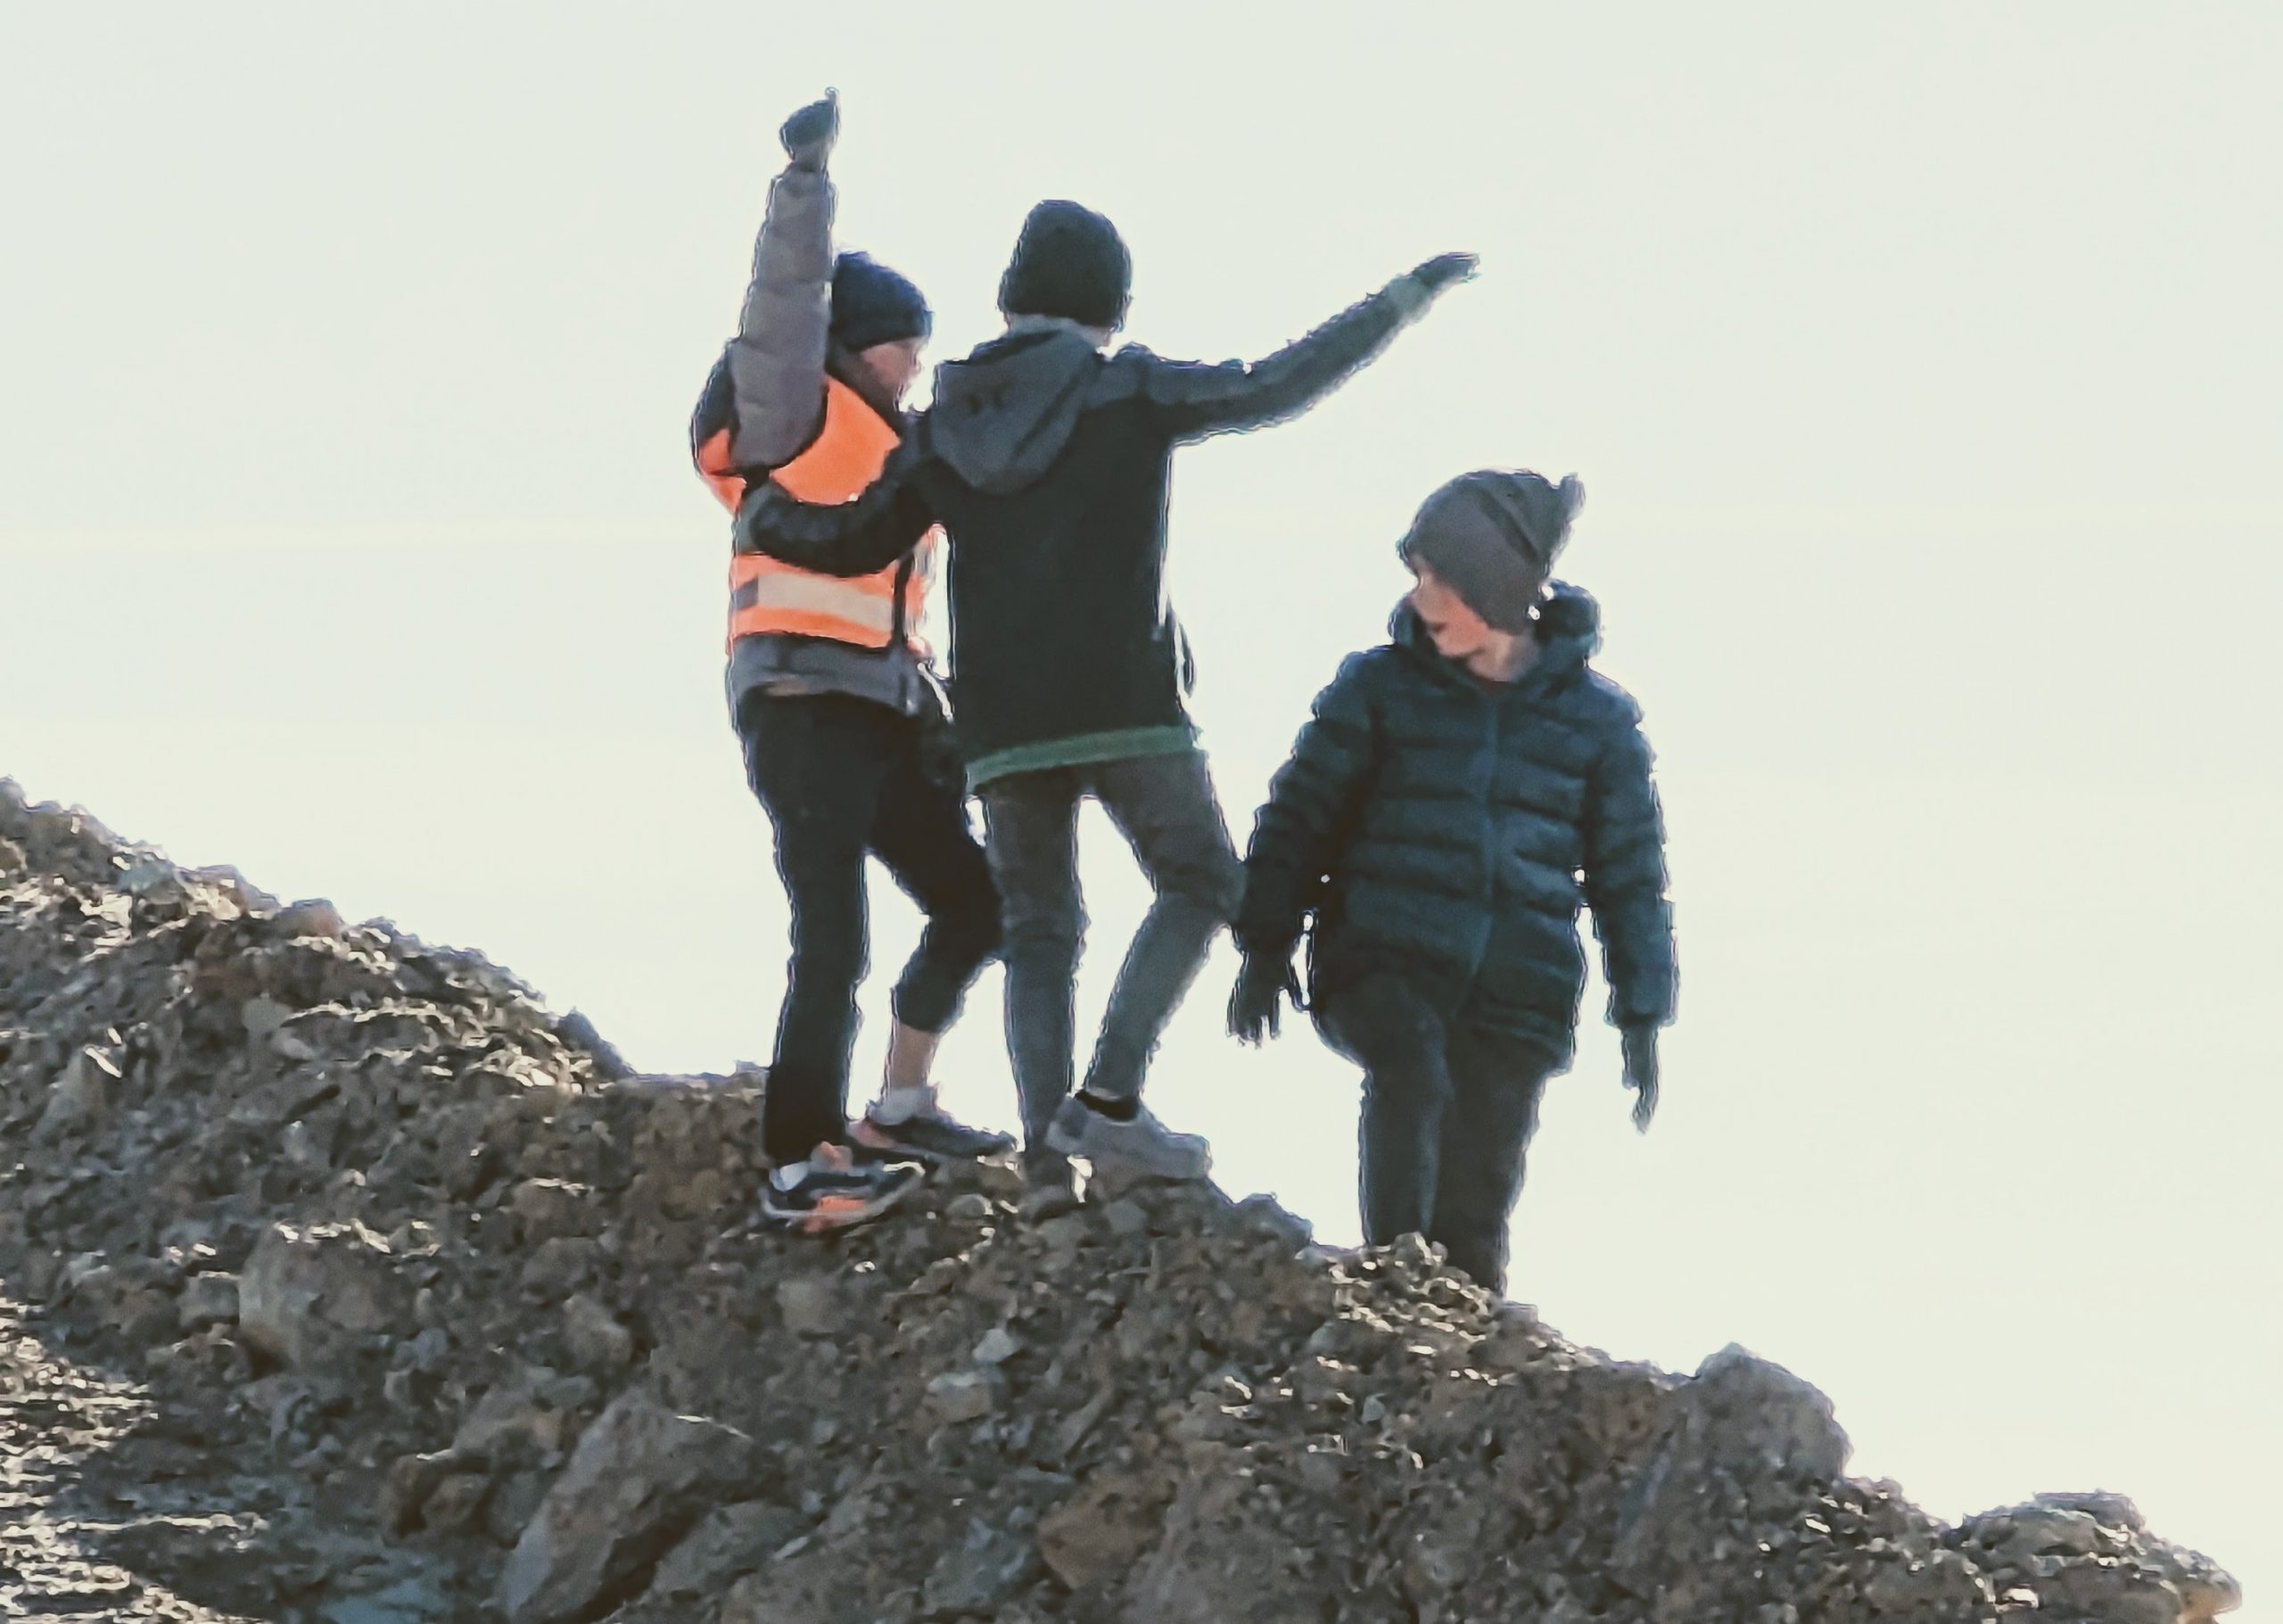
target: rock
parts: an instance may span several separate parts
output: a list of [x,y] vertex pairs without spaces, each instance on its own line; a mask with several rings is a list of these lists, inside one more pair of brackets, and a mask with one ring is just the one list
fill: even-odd
[[22,872],[28,866],[28,861],[22,847],[12,840],[0,838],[0,877],[8,877]]
[[2091,1562],[2065,1563],[2056,1573],[2034,1584],[2042,1613],[2099,1620],[2100,1624],[2177,1624],[2186,1610],[2180,1592],[2167,1581],[2130,1567]]
[[1123,1576],[1159,1537],[1159,1520],[1170,1493],[1160,1481],[1127,1473],[1104,1472],[1087,1483],[1077,1496],[1046,1515],[1039,1525],[1037,1541],[1043,1561],[1060,1582],[1075,1592]]
[[565,1469],[510,1555],[498,1587],[498,1603],[512,1624],[570,1624],[656,1562],[704,1501],[728,1496],[752,1474],[754,1447],[746,1435],[711,1421],[675,1414],[639,1388],[622,1396],[586,1430]]
[[520,1287],[528,1295],[542,1301],[556,1301],[567,1297],[593,1278],[604,1256],[598,1242],[589,1238],[558,1237],[541,1242],[531,1255],[521,1274]]
[[632,1362],[635,1352],[635,1335],[593,1297],[581,1293],[566,1302],[564,1314],[564,1331],[566,1346],[575,1362],[585,1370],[607,1372],[619,1370]]
[[1415,1237],[1381,1249],[1323,1248],[1273,1202],[1131,1181],[1089,1183],[1051,1159],[943,1169],[905,1217],[812,1244],[758,1232],[747,1220],[763,1078],[634,1078],[583,1017],[557,1017],[497,966],[195,870],[169,883],[152,853],[0,787],[0,835],[22,859],[0,886],[0,1117],[21,1142],[0,1172],[0,1278],[27,1323],[0,1351],[0,1410],[21,1489],[53,1512],[101,1508],[101,1549],[152,1587],[136,1598],[106,1573],[63,1594],[19,1560],[46,1525],[0,1537],[0,1597],[112,1614],[172,1605],[162,1584],[230,1616],[416,1624],[479,1616],[494,1583],[516,1618],[595,1624],[875,1624],[1373,1620],[1776,1624],[2209,1624],[2241,1591],[2208,1560],[2163,1543],[2119,1495],[2054,1496],[1947,1529],[1885,1486],[1845,1480],[1846,1438],[1813,1388],[1732,1348],[1685,1381],[1573,1344],[1524,1306],[1495,1304]]
[[2089,1555],[2099,1553],[2105,1542],[2100,1521],[2086,1513],[2051,1504],[2022,1508],[2014,1514],[2014,1531],[2001,1549],[2020,1560],[2040,1554]]
[[556,1035],[565,1044],[589,1055],[598,1076],[610,1082],[622,1082],[635,1076],[635,1072],[614,1046],[605,1040],[589,1017],[574,1009],[556,1024]]
[[2183,1599],[2180,1624],[2203,1624],[2241,1607],[2245,1598],[2240,1585],[2230,1576],[2210,1564],[2207,1559],[2197,1558],[2201,1570],[2190,1576],[2177,1578],[2172,1582]]
[[923,1590],[923,1604],[932,1618],[953,1618],[973,1614],[989,1617],[1036,1578],[1043,1562],[1032,1540],[977,1521],[962,1544],[944,1554],[929,1574]]
[[2098,1523],[2132,1536],[2147,1534],[2147,1522],[2133,1501],[2123,1495],[2098,1492],[2051,1493],[2037,1496],[2029,1509],[2057,1509],[2081,1513],[2094,1518]]
[[1672,1400],[1669,1425],[1653,1455],[1636,1474],[1620,1513],[1614,1559],[1629,1588],[1639,1591],[1681,1551],[1706,1545],[1743,1512],[1737,1484],[1768,1478],[1808,1485],[1838,1479],[1851,1448],[1826,1397],[1791,1373],[1733,1345],[1708,1357]]
[[601,1389],[592,1377],[573,1374],[550,1378],[538,1384],[533,1396],[550,1409],[565,1414],[583,1410],[598,1401]]
[[409,1297],[383,1240],[359,1224],[329,1224],[301,1229],[280,1224],[268,1229],[249,1259],[239,1282],[239,1321],[242,1337],[255,1350],[299,1372],[337,1364],[352,1354],[359,1339],[407,1325]]
[[528,1468],[498,1479],[486,1509],[486,1529],[496,1543],[511,1548],[544,1503],[551,1475],[542,1469]]
[[1714,1458],[1735,1470],[1779,1471],[1812,1481],[1832,1480],[1842,1474],[1852,1447],[1835,1420],[1831,1402],[1817,1389],[1789,1372],[1733,1344],[1706,1359],[1682,1394],[1680,1424]]
[[383,1477],[376,1502],[376,1520],[384,1531],[400,1538],[422,1529],[424,1508],[444,1482],[457,1474],[474,1474],[481,1466],[480,1461],[457,1451],[442,1451],[404,1456],[394,1462]]
[[1115,1234],[1128,1240],[1135,1239],[1146,1234],[1150,1224],[1148,1212],[1137,1200],[1127,1196],[1111,1202],[1103,1209],[1103,1218]]
[[131,1257],[114,1264],[96,1264],[70,1272],[73,1297],[128,1340],[140,1346],[171,1338],[179,1331],[178,1310],[173,1293],[178,1284],[178,1272],[156,1259]]
[[177,1303],[177,1324],[182,1331],[194,1332],[215,1324],[235,1324],[239,1320],[239,1282],[235,1276],[219,1274],[197,1275],[186,1282]]
[[779,1310],[787,1330],[798,1336],[829,1337],[835,1333],[840,1322],[837,1289],[829,1277],[805,1274],[779,1281],[776,1291]]
[[443,1366],[451,1351],[451,1340],[449,1333],[441,1325],[431,1325],[422,1331],[406,1345],[406,1356],[411,1367],[424,1373],[433,1373]]
[[998,1398],[993,1376],[979,1371],[960,1371],[940,1374],[927,1382],[927,1394],[935,1414],[947,1424],[962,1424],[982,1420],[994,1411]]
[[510,1206],[522,1222],[523,1236],[534,1242],[558,1236],[584,1236],[601,1227],[598,1210],[588,1187],[557,1179],[538,1178],[518,1184],[510,1196]]
[[436,1577],[420,1576],[400,1580],[381,1589],[327,1600],[317,1608],[317,1616],[325,1624],[437,1624],[453,1613],[452,1604]]
[[248,1000],[240,1008],[240,1021],[249,1038],[257,1043],[266,1042],[297,1013],[292,1007],[263,994]]
[[647,1595],[652,1601],[683,1603],[719,1595],[740,1578],[762,1569],[773,1554],[802,1533],[809,1521],[794,1508],[765,1501],[751,1501],[713,1509],[660,1563]]
[[492,1487],[491,1478],[485,1471],[456,1472],[442,1479],[420,1509],[421,1525],[426,1531],[443,1533],[463,1531],[474,1526],[482,1517]]
[[541,1406],[523,1387],[510,1383],[491,1388],[471,1409],[454,1435],[452,1449],[457,1455],[507,1463],[553,1455],[561,1443],[562,1424],[559,1414]]
[[35,1138],[45,1141],[92,1126],[109,1112],[113,1092],[123,1077],[117,1063],[94,1046],[79,1048],[58,1076],[35,1129]]
[[275,922],[278,934],[290,938],[340,938],[346,927],[342,917],[330,901],[316,899],[297,902],[277,912]]
[[136,861],[119,877],[120,890],[139,899],[180,901],[186,894],[177,871],[172,864],[160,858],[151,857]]
[[[1404,1617],[1393,1608],[1356,1607],[1339,1563],[1324,1561],[1320,1548],[1302,1548],[1261,1501],[1258,1482],[1225,1460],[1185,1480],[1163,1515],[1150,1550],[1121,1590],[1125,1618],[1150,1620],[1150,1624],[1222,1624],[1235,1619],[1249,1624],[1310,1624],[1339,1615],[1345,1604],[1351,1616]],[[1362,1533],[1334,1518],[1311,1523],[1309,1533],[1331,1551],[1349,1548]]]

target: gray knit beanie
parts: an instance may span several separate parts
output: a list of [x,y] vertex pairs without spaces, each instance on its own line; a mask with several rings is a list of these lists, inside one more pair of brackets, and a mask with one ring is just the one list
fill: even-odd
[[1540,590],[1567,539],[1570,526],[1585,497],[1576,474],[1566,475],[1558,485],[1532,471],[1484,470],[1463,474],[1438,489],[1422,505],[1397,549],[1406,563],[1427,565],[1492,628],[1515,634],[1527,630]]

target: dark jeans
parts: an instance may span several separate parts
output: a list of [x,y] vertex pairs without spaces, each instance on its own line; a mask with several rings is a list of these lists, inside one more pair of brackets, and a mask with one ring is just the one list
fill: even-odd
[[922,1032],[941,1032],[954,1020],[964,995],[1001,941],[998,903],[986,859],[967,824],[963,791],[934,761],[936,739],[930,725],[850,696],[753,696],[738,717],[750,784],[776,827],[776,860],[792,906],[792,947],[787,985],[763,1106],[763,1150],[773,1159],[795,1159],[845,1136],[850,1059],[858,1022],[854,993],[868,968],[867,855],[878,857],[927,916],[927,926],[893,993],[896,1019]]
[[983,788],[990,861],[1005,903],[1008,1039],[1029,1145],[1041,1145],[1056,1109],[1070,1092],[1075,1065],[1075,979],[1086,924],[1079,885],[1076,831],[1080,800],[1096,798],[1125,837],[1156,892],[1155,901],[1128,951],[1108,1008],[1084,1086],[1107,1098],[1138,1096],[1158,1041],[1205,960],[1212,938],[1233,916],[1243,886],[1241,871],[1202,755],[1190,752],[1018,774]]
[[1418,1232],[1446,1248],[1450,1262],[1495,1293],[1505,1289],[1509,1222],[1523,1183],[1526,1148],[1534,1131],[1543,1085],[1557,1062],[1537,1043],[1474,1023],[1463,1008],[1454,1012],[1438,1008],[1399,976],[1375,974],[1340,989],[1316,1010],[1319,1024],[1329,1042],[1366,1071],[1359,1140],[1362,1219],[1367,1243],[1381,1246],[1405,1233]]

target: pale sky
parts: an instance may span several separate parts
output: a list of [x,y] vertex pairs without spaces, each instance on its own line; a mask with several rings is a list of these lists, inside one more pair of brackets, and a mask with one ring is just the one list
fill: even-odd
[[[997,274],[1029,202],[1067,194],[1109,212],[1133,245],[1136,340],[1204,359],[1262,353],[1432,252],[1475,249],[1484,272],[1336,399],[1298,424],[1183,454],[1174,504],[1174,595],[1200,654],[1199,714],[1240,834],[1312,696],[1347,650],[1375,641],[1403,580],[1390,544],[1428,490],[1486,463],[1578,472],[1591,494],[1564,569],[1603,600],[1607,670],[1641,698],[1661,760],[1684,970],[1661,1117],[1636,1140],[1603,1032],[1552,1093],[1518,1221],[1514,1290],[1580,1340],[1682,1368],[1737,1340],[1823,1385],[1876,1475],[1949,1517],[2048,1488],[2114,1488],[2236,1569],[2260,1602],[2283,1581],[2269,1509],[2283,1433],[2277,1197],[2283,1073],[2271,1043],[2283,887],[2268,622],[2281,600],[2283,9],[2262,4],[1154,6],[1131,29],[1059,6],[65,5],[0,4],[0,771],[175,853],[492,954],[659,1069],[765,1059],[782,984],[785,915],[718,687],[725,523],[686,466],[685,418],[735,309],[783,115],[830,83],[844,95],[841,236],[911,273],[936,305],[938,359],[990,334]],[[1301,1025],[1264,1055],[1223,1039],[1224,949],[1168,1040],[1151,1096],[1165,1117],[1212,1135],[1227,1186],[1276,1191],[1332,1241],[1353,1240],[1355,1076]],[[1013,1122],[994,973],[944,1051],[951,1102],[973,1120]],[[1087,826],[1093,1009],[1145,898],[1100,820]],[[912,914],[883,882],[858,1092],[868,1090]]]

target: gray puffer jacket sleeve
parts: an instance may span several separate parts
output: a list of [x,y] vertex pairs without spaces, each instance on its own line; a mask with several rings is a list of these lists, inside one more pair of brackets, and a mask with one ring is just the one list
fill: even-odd
[[741,470],[780,467],[808,446],[821,422],[834,250],[831,237],[836,195],[829,177],[821,169],[795,161],[772,182],[737,335],[728,349],[728,364],[734,400],[733,463]]

